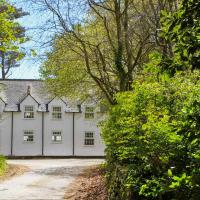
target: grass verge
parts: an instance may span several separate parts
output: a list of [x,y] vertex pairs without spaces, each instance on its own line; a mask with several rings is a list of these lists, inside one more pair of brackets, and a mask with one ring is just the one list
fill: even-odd
[[4,156],[0,156],[0,176],[3,176],[5,174],[7,167],[7,165],[6,160]]

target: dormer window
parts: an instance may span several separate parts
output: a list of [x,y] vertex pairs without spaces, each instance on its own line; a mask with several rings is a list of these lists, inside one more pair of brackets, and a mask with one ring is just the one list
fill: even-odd
[[32,106],[25,106],[24,118],[27,119],[33,119],[34,117],[34,107]]
[[53,106],[52,118],[55,119],[62,119],[62,114],[61,107],[59,106]]
[[85,109],[85,119],[94,119],[94,107],[89,107],[88,105]]

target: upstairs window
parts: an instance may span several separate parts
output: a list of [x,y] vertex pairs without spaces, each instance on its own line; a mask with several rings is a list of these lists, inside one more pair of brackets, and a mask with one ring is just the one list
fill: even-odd
[[92,132],[85,132],[85,134],[84,145],[89,146],[95,145],[94,144],[94,133]]
[[85,109],[85,119],[94,119],[94,107],[89,107],[88,105]]
[[24,131],[24,135],[23,138],[24,142],[33,142],[34,140],[34,135],[33,131]]
[[55,106],[53,107],[52,118],[55,119],[61,119],[62,117],[61,107],[59,106]]
[[34,117],[34,107],[32,106],[25,106],[24,118],[29,119],[33,119]]
[[52,136],[52,142],[60,142],[58,143],[62,142],[62,135],[61,131],[53,131]]

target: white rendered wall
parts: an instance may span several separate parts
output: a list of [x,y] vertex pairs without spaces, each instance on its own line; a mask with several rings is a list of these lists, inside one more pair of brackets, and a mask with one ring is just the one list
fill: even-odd
[[[85,106],[87,105],[83,105],[82,108],[83,112],[81,113],[76,113],[75,116],[75,156],[104,156],[104,152],[105,146],[102,141],[99,128],[97,126],[98,122],[102,120],[102,114],[98,113],[95,112],[95,116],[94,119],[89,120],[85,119]],[[94,145],[89,146],[84,145],[85,132],[90,132],[88,131],[94,132]]]
[[[42,154],[42,113],[38,112],[37,113],[38,105],[36,101],[30,96],[29,96],[20,104],[21,112],[18,112],[14,113],[13,130],[13,156],[37,156]],[[34,115],[34,119],[24,119],[24,107],[27,106],[34,106],[35,113]],[[24,132],[25,131],[33,131],[34,133],[34,141],[32,142],[24,142],[23,138]]]
[[[42,156],[42,112],[37,112],[38,106],[37,102],[30,96],[29,96],[20,104],[21,112],[13,112],[13,156]],[[55,98],[52,102],[49,103],[49,112],[44,112],[44,156],[73,156],[73,113],[65,113],[66,104],[59,98]],[[83,113],[74,113],[74,138],[75,136],[74,155],[77,156],[104,156],[104,151],[105,147],[100,136],[100,132],[97,126],[98,122],[102,120],[103,117],[101,113],[95,112],[95,119],[89,120],[85,119],[85,107],[87,104],[82,106]],[[2,115],[2,120],[0,120],[0,154],[7,155],[11,155],[11,128],[12,112],[4,112]],[[34,119],[24,119],[24,106],[34,106],[35,110],[35,115]],[[62,120],[56,120],[52,119],[52,106],[62,106]],[[89,131],[94,132],[94,146],[84,146],[85,132]],[[24,131],[30,131],[34,131],[34,142],[24,142],[23,139]],[[62,131],[62,142],[58,143],[52,142],[52,131]],[[5,104],[0,101],[0,112],[2,112],[4,108]]]
[[0,154],[3,155],[7,156],[10,155],[11,151],[11,113],[3,113],[3,110],[5,105],[0,99],[0,111],[1,115],[0,124]]
[[[49,103],[48,108],[49,108],[49,112],[48,113],[44,113],[45,117],[44,124],[44,155],[47,156],[72,156],[73,146],[73,114],[71,113],[65,113],[65,109],[66,105],[65,104],[61,99],[57,98],[56,98],[51,102]],[[61,106],[62,110],[62,119],[52,119],[52,107],[54,106]],[[52,132],[55,131],[61,131],[62,135],[62,141],[63,142],[59,143],[52,142]]]

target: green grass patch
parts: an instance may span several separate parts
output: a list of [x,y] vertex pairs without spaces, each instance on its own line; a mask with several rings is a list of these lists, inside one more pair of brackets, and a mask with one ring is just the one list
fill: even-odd
[[2,176],[5,172],[7,168],[7,165],[6,160],[4,156],[0,156],[0,176]]

